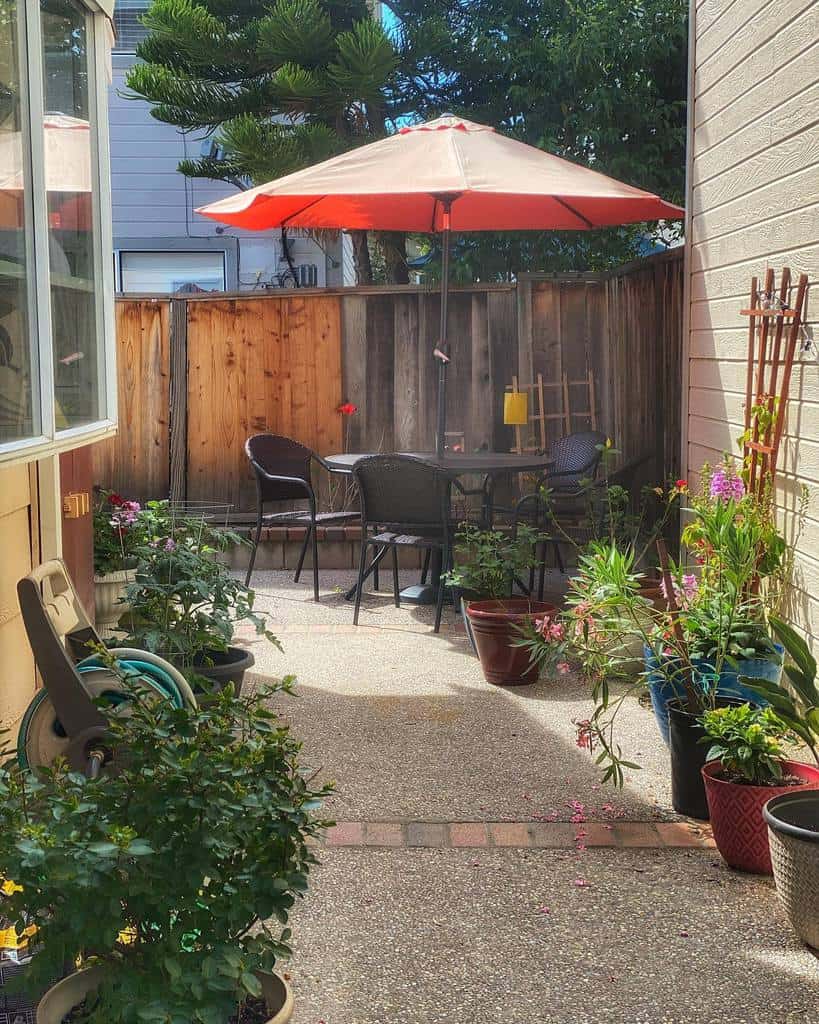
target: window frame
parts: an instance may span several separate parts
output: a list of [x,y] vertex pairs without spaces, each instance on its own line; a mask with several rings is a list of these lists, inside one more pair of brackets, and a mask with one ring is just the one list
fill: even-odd
[[111,212],[110,159],[108,139],[106,62],[108,39],[107,18],[100,7],[88,0],[74,0],[85,13],[88,60],[93,222],[94,228],[94,277],[97,293],[95,320],[101,417],[92,422],[60,430],[56,430],[51,305],[48,214],[46,201],[35,202],[35,197],[46,197],[44,120],[43,57],[40,0],[17,0],[24,13],[21,24],[25,49],[21,54],[21,83],[26,94],[21,105],[21,133],[24,171],[31,186],[24,190],[27,255],[31,251],[32,261],[27,267],[27,316],[32,343],[33,419],[40,434],[0,444],[0,465],[37,459],[111,436],[117,431],[117,392],[114,284],[111,262],[113,247]]

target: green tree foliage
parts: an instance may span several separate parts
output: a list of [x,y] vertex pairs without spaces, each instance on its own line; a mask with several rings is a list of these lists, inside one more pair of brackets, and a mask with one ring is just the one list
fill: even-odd
[[[384,136],[387,132],[387,87],[396,73],[399,58],[394,44],[364,0],[155,0],[142,20],[151,33],[136,51],[141,60],[129,71],[126,82],[131,95],[149,101],[153,117],[183,130],[213,136],[221,149],[219,157],[182,161],[179,170],[186,175],[228,181],[240,187],[262,183],[330,157],[349,148]],[[359,275],[366,280],[370,272],[366,246],[358,237]]]
[[[494,126],[523,141],[681,203],[684,195],[687,43],[687,3],[683,0],[492,0],[386,0],[398,23],[402,61],[396,87],[421,119],[447,110]],[[646,231],[645,225],[594,232],[527,233],[464,236],[457,244],[457,264],[461,278],[504,278],[524,269],[568,270],[603,269],[633,258]]]

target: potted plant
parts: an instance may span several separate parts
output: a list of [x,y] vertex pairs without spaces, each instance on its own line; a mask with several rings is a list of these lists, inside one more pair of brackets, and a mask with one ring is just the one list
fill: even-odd
[[790,793],[797,787],[819,787],[819,767],[786,759],[782,742],[793,735],[771,707],[760,708],[747,704],[708,710],[701,716],[705,735],[702,742],[708,745],[707,762],[702,770],[714,839],[722,856],[731,867],[759,874],[772,874],[767,830],[761,810],[768,800],[781,794]]
[[312,789],[298,762],[299,745],[266,705],[274,690],[238,700],[229,687],[199,709],[181,709],[149,698],[131,686],[128,715],[109,716],[109,739],[117,764],[92,781],[59,762],[37,776],[12,763],[0,771],[0,874],[19,883],[6,899],[11,919],[36,930],[36,951],[25,981],[38,991],[78,964],[82,969],[50,989],[38,1008],[38,1024],[60,1024],[66,1015],[79,1024],[129,1024],[133,1021],[226,1024],[247,1004],[247,1020],[286,1022],[293,1002],[285,981],[270,974],[278,961],[289,954],[288,916],[294,903],[307,889],[308,873],[315,860],[311,845],[325,825],[313,816],[328,790]]
[[133,570],[137,561],[136,551],[144,539],[144,528],[140,503],[126,499],[111,490],[97,489],[93,513],[95,622],[99,632],[111,629],[127,609],[124,599],[126,585],[134,579]]
[[[667,606],[661,609],[641,591],[642,575],[635,571],[634,559],[611,541],[591,548],[580,562],[568,603],[577,618],[572,632],[576,651],[592,681],[595,710],[591,722],[607,777],[622,783],[621,755],[612,735],[617,712],[631,692],[648,684],[657,720],[670,748],[672,761],[672,796],[675,810],[697,817],[707,817],[707,804],[701,774],[706,752],[700,744],[702,713],[724,702],[754,699],[738,678],[762,673],[775,682],[781,673],[781,653],[770,636],[767,617],[788,564],[788,549],[774,526],[770,501],[745,494],[741,480],[725,468],[713,473],[706,467],[703,472],[704,493],[692,502],[692,520],[684,533],[685,542],[697,553],[694,566],[673,565],[659,542]],[[630,638],[638,637],[647,650],[644,676],[635,682],[623,668],[622,653]],[[625,689],[611,689],[612,679],[625,681]]]
[[515,535],[498,530],[483,530],[467,524],[458,531],[455,549],[456,564],[443,578],[443,582],[457,591],[464,611],[468,633],[478,655],[486,681],[496,685],[525,685],[536,681],[540,668],[521,643],[521,627],[545,616],[553,616],[557,610],[554,605],[526,597],[511,597],[515,580],[521,580],[535,563],[538,532],[527,526],[520,526]]
[[[768,838],[774,877],[779,898],[794,930],[802,941],[819,950],[819,788],[786,793],[770,799],[763,808],[763,816],[768,828]],[[746,681],[767,698],[785,723],[809,749],[815,761],[819,765],[819,689],[816,682],[817,665],[805,641],[788,625],[778,618],[772,618],[772,628],[787,652],[786,671],[788,687],[755,681]]]
[[217,687],[231,681],[240,689],[245,671],[254,664],[253,654],[231,644],[237,622],[249,621],[258,633],[279,647],[276,637],[266,629],[266,618],[254,610],[255,594],[230,572],[220,555],[232,545],[243,543],[242,539],[231,531],[214,528],[201,517],[177,513],[167,502],[149,502],[144,514],[146,536],[136,552],[138,560],[133,579],[125,592],[131,611],[120,621],[127,633],[121,645],[147,649],[168,659],[195,682],[201,676]]

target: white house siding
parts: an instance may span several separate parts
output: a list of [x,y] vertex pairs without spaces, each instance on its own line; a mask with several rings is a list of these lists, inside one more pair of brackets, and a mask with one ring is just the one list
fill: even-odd
[[[233,187],[224,183],[186,178],[177,171],[179,160],[198,157],[201,140],[196,134],[186,136],[175,128],[151,117],[149,105],[142,101],[125,98],[125,74],[136,58],[130,53],[114,53],[109,102],[114,248],[125,248],[122,241],[141,242],[143,248],[155,242],[158,250],[171,247],[170,242],[184,245],[188,239],[208,239],[213,247],[232,237],[239,238],[239,286],[251,289],[258,281],[269,282],[274,275],[287,268],[280,258],[279,232],[258,233],[248,232],[217,224],[194,213],[195,208],[235,192]],[[334,247],[331,260],[312,239],[294,232],[294,263],[316,264],[318,273],[318,285],[343,284],[341,267],[336,265],[340,244]]]
[[717,461],[723,451],[738,452],[736,441],[743,428],[748,322],[737,314],[748,305],[751,276],[763,278],[766,268],[790,267],[794,278],[805,271],[810,277],[806,321],[814,343],[795,366],[777,496],[786,530],[793,536],[794,516],[802,484],[809,489],[809,510],[797,550],[792,616],[819,646],[819,335],[819,27],[819,1],[805,0],[692,0],[691,113],[689,160],[688,284],[689,290],[687,460],[692,477],[704,461]]

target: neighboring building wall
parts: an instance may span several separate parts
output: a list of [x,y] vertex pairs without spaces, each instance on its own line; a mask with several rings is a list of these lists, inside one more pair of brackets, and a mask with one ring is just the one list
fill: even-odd
[[[31,522],[36,522],[36,514],[32,517],[32,508],[29,466],[24,464],[0,469],[0,551],[2,555],[2,570],[0,574],[0,663],[3,667],[3,680],[0,689],[0,728],[8,729],[20,720],[34,692],[35,678],[33,659],[23,624],[16,593],[16,582],[32,570]],[[8,739],[12,742],[17,738],[14,734]]]
[[687,461],[691,475],[706,461],[717,461],[723,451],[738,452],[736,440],[743,430],[748,321],[737,314],[748,305],[751,277],[763,278],[766,267],[790,266],[794,277],[805,271],[810,277],[806,320],[814,342],[794,370],[777,497],[790,537],[802,485],[809,489],[808,517],[798,545],[792,618],[815,640],[819,640],[819,368],[817,364],[819,287],[819,4],[815,0],[692,0],[691,90],[693,102],[688,163],[689,316]]
[[[114,244],[117,252],[150,251],[223,251],[225,255],[225,285],[228,290],[249,289],[276,282],[276,276],[286,271],[278,232],[253,233],[219,225],[194,213],[195,208],[236,192],[234,187],[225,183],[186,178],[176,170],[181,159],[200,157],[201,139],[198,134],[188,135],[151,117],[148,103],[126,98],[125,74],[136,58],[130,52],[113,53],[113,79],[109,94],[109,106]],[[311,239],[295,231],[291,233],[294,263],[316,267],[316,285],[343,285],[340,241],[329,245],[326,252]],[[122,287],[118,269],[117,289]]]

